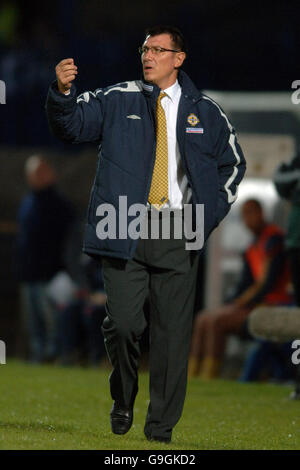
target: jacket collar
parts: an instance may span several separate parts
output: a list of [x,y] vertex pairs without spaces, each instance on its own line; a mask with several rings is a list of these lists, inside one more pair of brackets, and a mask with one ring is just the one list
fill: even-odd
[[[196,87],[192,81],[189,77],[184,71],[180,69],[178,75],[178,82],[182,89],[182,93],[185,98],[189,99],[194,102],[198,101],[202,98],[202,94]],[[152,99],[157,100],[158,97],[161,90],[157,85],[150,83],[146,81],[142,78],[141,82],[143,90],[143,93],[147,96]]]

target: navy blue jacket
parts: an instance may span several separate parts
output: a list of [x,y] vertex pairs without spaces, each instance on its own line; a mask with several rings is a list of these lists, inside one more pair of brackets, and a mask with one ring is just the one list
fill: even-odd
[[[129,259],[133,257],[138,241],[131,238],[100,240],[96,234],[96,226],[101,217],[96,215],[97,206],[105,202],[112,204],[118,212],[119,202],[119,195],[127,195],[127,207],[135,203],[147,205],[155,158],[156,136],[155,107],[160,90],[158,86],[147,83],[142,80],[137,80],[97,89],[93,92],[85,92],[76,98],[76,87],[72,85],[70,95],[63,95],[58,90],[56,81],[50,86],[46,107],[49,124],[54,134],[62,140],[73,143],[94,142],[99,145],[99,152],[97,170],[90,198],[83,251],[93,256],[103,255]],[[177,139],[182,160],[182,165],[192,191],[193,208],[197,204],[204,204],[204,240],[226,215],[237,196],[237,187],[243,177],[246,167],[245,159],[236,138],[235,131],[222,109],[212,100],[197,89],[186,73],[179,70],[178,79],[182,92],[178,110],[177,127]],[[191,124],[189,117],[193,113],[200,121],[195,125]],[[188,132],[187,128],[203,128],[203,133]],[[128,223],[137,216],[128,217]],[[138,118],[133,119],[128,117],[133,115]]]

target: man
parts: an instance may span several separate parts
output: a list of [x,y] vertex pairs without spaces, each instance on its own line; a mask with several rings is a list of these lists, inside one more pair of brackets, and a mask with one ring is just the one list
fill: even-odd
[[56,189],[56,173],[47,160],[39,155],[33,155],[27,159],[25,166],[25,175],[30,191],[21,202],[18,213],[18,232],[16,242],[15,265],[17,277],[22,283],[22,291],[27,314],[26,323],[29,336],[30,356],[31,361],[37,363],[55,359],[58,352],[58,324],[57,311],[50,299],[48,291],[49,283],[58,272],[65,269],[65,245],[69,231],[75,219],[75,214],[72,206]]
[[[183,204],[192,203],[194,218],[196,204],[204,204],[204,240],[223,219],[237,195],[237,186],[245,173],[245,161],[233,128],[220,107],[209,98],[201,94],[186,74],[180,68],[186,57],[185,41],[181,33],[174,27],[155,27],[148,30],[144,44],[140,49],[144,78],[85,93],[76,98],[76,90],[72,83],[78,71],[72,59],[63,60],[56,68],[57,80],[50,88],[47,105],[49,123],[54,133],[61,139],[75,143],[89,141],[100,143],[98,166],[89,206],[84,251],[93,256],[101,256],[104,281],[107,295],[107,316],[102,325],[107,351],[114,370],[109,379],[114,404],[110,415],[113,433],[124,434],[130,429],[133,417],[133,406],[138,387],[137,367],[140,354],[139,340],[146,325],[142,308],[149,292],[150,299],[150,401],[144,432],[149,440],[170,442],[173,428],[181,416],[186,391],[188,354],[191,331],[199,251],[185,250],[185,238],[174,238],[177,216],[182,220]],[[172,235],[170,239],[123,236],[101,239],[97,235],[98,220],[104,218],[99,206],[104,203],[110,203],[119,211],[120,219],[115,220],[117,229],[121,228],[122,213],[119,195],[126,195],[129,207],[137,203],[147,208],[149,228],[152,216],[158,206],[160,230],[168,208],[176,211],[171,219]],[[127,227],[132,223],[132,215],[128,212]]]
[[[274,183],[278,193],[281,197],[287,200],[291,203],[291,208],[289,216],[285,246],[288,254],[291,272],[291,276],[293,287],[296,306],[300,307],[300,233],[300,152],[298,148],[298,152],[293,157],[290,162],[280,164],[274,175]],[[296,388],[292,395],[292,398],[300,399],[300,365],[298,365],[296,375]]]
[[261,204],[256,199],[249,199],[243,204],[241,213],[245,226],[256,236],[253,242],[247,249],[244,258],[244,265],[241,277],[231,302],[213,312],[200,312],[195,318],[189,365],[189,377],[202,375],[202,378],[209,379],[219,375],[228,334],[240,334],[245,323],[248,315],[253,308],[260,303],[271,305],[288,304],[292,301],[288,291],[289,279],[289,271],[284,250],[284,237],[282,231],[275,225],[266,222]]
[[287,235],[285,243],[289,258],[296,305],[300,307],[300,227],[300,151],[287,163],[282,163],[276,170],[274,177],[274,184],[280,196],[285,199],[291,202],[291,210],[289,216],[289,221],[287,229]]

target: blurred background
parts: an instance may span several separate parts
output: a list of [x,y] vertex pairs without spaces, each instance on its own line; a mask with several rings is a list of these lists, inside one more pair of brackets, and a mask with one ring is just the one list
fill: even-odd
[[[78,260],[83,280],[80,292],[76,291],[77,325],[84,323],[87,333],[87,349],[96,362],[104,351],[89,350],[89,336],[93,323],[78,318],[78,306],[87,291],[103,295],[103,290],[97,288],[97,272],[91,283],[91,266],[80,254],[80,238],[97,160],[97,149],[90,145],[72,146],[58,141],[49,131],[44,107],[49,85],[55,78],[55,65],[64,58],[73,57],[79,71],[75,84],[79,93],[123,81],[141,78],[141,68],[138,47],[143,43],[145,27],[160,24],[171,24],[180,28],[187,40],[189,53],[184,68],[196,85],[220,104],[233,122],[248,164],[246,176],[239,189],[239,198],[228,217],[213,234],[203,256],[199,277],[196,310],[205,307],[213,308],[221,304],[238,278],[241,266],[241,255],[252,238],[240,219],[240,206],[246,198],[255,196],[261,201],[269,219],[276,222],[285,230],[290,204],[279,198],[272,182],[274,172],[280,163],[290,161],[299,146],[300,106],[292,103],[292,82],[300,78],[299,58],[300,44],[299,14],[300,6],[298,0],[248,2],[236,0],[213,0],[209,2],[175,0],[171,1],[153,0],[144,3],[137,0],[108,2],[103,0],[28,1],[2,0],[0,4],[0,78],[6,85],[5,104],[0,104],[0,302],[0,338],[6,342],[8,356],[29,357],[28,345],[23,327],[24,294],[16,260],[20,205],[29,190],[24,173],[24,165],[29,156],[36,154],[45,156],[56,171],[58,192],[72,204],[79,236],[74,242],[73,260]],[[74,276],[66,279],[61,271],[56,285],[67,295],[55,299],[62,310],[74,296]],[[92,321],[99,322],[103,313],[103,297],[87,302],[85,316],[97,305],[98,313]],[[68,354],[80,340],[75,332],[66,348],[65,363],[77,361]]]

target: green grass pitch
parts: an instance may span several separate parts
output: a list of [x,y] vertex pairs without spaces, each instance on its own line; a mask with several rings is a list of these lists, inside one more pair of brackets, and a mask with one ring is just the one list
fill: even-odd
[[139,391],[136,401],[133,427],[125,436],[116,436],[110,432],[109,414],[112,403],[109,393],[108,378],[110,370],[103,368],[66,368],[54,366],[34,366],[7,359],[7,365],[0,365],[0,449],[52,449],[155,450],[188,450],[235,449],[300,449],[300,402],[288,399],[292,387],[267,384],[245,384],[229,381],[218,380],[207,382],[194,379],[189,382],[183,415],[173,432],[172,444],[151,443],[147,441],[143,434],[144,421],[149,400],[148,387],[148,373],[140,372]]

